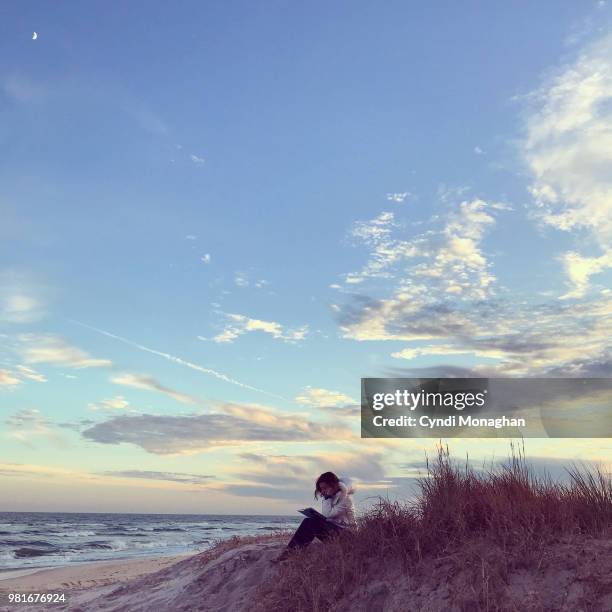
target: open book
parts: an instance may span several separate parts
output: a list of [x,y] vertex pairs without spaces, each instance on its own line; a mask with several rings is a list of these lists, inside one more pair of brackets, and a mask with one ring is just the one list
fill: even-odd
[[325,520],[327,520],[325,516],[313,508],[311,507],[307,508],[298,510],[298,512],[302,513],[304,515],[309,518],[319,518]]

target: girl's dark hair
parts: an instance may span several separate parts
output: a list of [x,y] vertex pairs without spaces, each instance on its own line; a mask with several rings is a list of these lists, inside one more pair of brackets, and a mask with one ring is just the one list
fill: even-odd
[[320,488],[320,484],[325,483],[329,484],[333,486],[337,487],[339,483],[339,478],[332,472],[325,472],[318,477],[315,484],[314,498],[317,499],[321,493]]

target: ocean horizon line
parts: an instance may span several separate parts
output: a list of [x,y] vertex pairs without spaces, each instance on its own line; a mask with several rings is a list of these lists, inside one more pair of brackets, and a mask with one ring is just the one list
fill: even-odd
[[55,510],[50,511],[10,510],[4,510],[0,509],[0,515],[5,514],[67,514],[90,515],[121,515],[144,516],[211,516],[234,517],[293,517],[293,514],[243,513],[244,514],[230,513],[214,513],[210,512],[198,513],[171,513],[159,512],[155,513],[149,512],[126,512],[114,511],[102,512],[80,511]]

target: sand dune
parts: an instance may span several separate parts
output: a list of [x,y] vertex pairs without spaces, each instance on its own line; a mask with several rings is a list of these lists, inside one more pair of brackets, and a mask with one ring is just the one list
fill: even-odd
[[[48,607],[39,606],[0,607],[0,610],[69,610],[73,612],[141,612],[153,610],[157,612],[251,612],[256,609],[281,610],[279,606],[257,608],[255,603],[260,585],[272,585],[283,566],[271,563],[284,546],[282,541],[267,540],[244,543],[240,541],[192,556],[107,563],[43,571],[9,581],[11,590],[32,591],[42,590],[64,591],[70,599],[68,605]],[[577,610],[612,611],[612,541],[608,539],[584,539],[557,543],[544,552],[539,569],[516,568],[504,579],[503,598],[496,602],[502,610],[557,610],[571,612]],[[359,587],[346,592],[342,600],[336,602],[334,610],[338,612],[441,612],[466,610],[458,603],[472,587],[467,566],[466,573],[459,571],[448,556],[426,560],[413,575],[404,574],[398,564],[375,568],[362,578]],[[481,563],[487,553],[484,544],[480,554],[474,554],[473,563]],[[0,593],[4,594],[6,587],[0,581]]]

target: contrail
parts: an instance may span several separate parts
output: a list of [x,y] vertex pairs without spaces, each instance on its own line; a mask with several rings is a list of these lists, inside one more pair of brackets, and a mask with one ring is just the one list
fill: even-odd
[[170,354],[150,348],[114,334],[73,319],[68,319],[69,321],[96,332],[124,343],[135,348],[164,358],[178,364],[203,373],[211,375],[221,380],[241,387],[247,389],[259,392],[274,397],[281,399],[286,399],[281,396],[243,383],[215,370],[195,364]]

